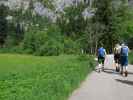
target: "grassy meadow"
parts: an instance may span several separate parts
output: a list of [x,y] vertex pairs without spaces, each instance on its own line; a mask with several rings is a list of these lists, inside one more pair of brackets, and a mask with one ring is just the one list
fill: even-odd
[[82,81],[83,81],[89,72],[91,72],[95,65],[93,62],[92,57],[79,56],[71,55],[64,55],[48,57],[38,57],[29,55],[7,54],[0,54],[0,100],[67,100],[67,99],[75,88],[77,88],[81,82]]

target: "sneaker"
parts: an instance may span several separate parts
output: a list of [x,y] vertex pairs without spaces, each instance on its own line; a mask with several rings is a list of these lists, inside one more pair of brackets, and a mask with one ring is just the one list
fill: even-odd
[[128,76],[128,72],[126,70],[125,75],[126,78]]
[[99,69],[98,72],[99,73],[102,71]]
[[116,67],[116,72],[120,72],[118,70],[118,67]]
[[123,67],[121,67],[121,69],[120,74],[123,75]]
[[104,71],[104,67],[102,67],[102,71]]
[[123,75],[123,71],[121,71],[120,74]]
[[116,67],[116,72],[120,72],[120,68],[118,67]]

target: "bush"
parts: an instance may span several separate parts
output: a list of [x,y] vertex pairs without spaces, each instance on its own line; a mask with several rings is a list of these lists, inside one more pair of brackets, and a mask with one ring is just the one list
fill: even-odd
[[38,31],[34,30],[36,31],[33,30],[26,33],[25,32],[24,39],[22,42],[18,43],[16,42],[14,38],[11,37],[13,36],[9,36],[7,39],[6,44],[6,48],[4,48],[4,49],[0,51],[2,52],[19,53],[33,54],[39,56],[57,56],[62,53],[69,54],[79,54],[80,50],[80,47],[78,42],[73,40],[70,38],[63,37],[63,34],[61,34],[59,29],[57,29],[59,28],[55,26],[51,26],[46,30]]
[[31,51],[27,53],[31,53],[35,52],[35,37],[36,33],[32,32],[27,32],[29,33],[26,33],[24,37],[23,48],[26,50]]
[[130,49],[133,49],[133,37],[127,40],[129,41],[127,42]]
[[35,55],[44,56],[44,55],[47,56],[51,56],[53,55],[58,56],[61,52],[62,54],[62,48],[63,50],[62,46],[63,47],[61,43],[57,41],[53,40],[52,42],[52,40],[48,40],[45,44],[44,42],[44,45],[40,46],[40,47],[35,54]]
[[7,47],[13,47],[16,43],[15,39],[11,36],[8,36],[6,40],[5,45]]
[[80,52],[80,47],[77,42],[72,40],[73,39],[67,38],[65,38],[64,41],[64,53],[69,54],[76,54]]
[[21,54],[25,53],[21,47],[19,46],[13,46],[15,47],[7,48],[2,48],[0,49],[0,53],[17,53]]
[[78,58],[79,61],[87,61],[88,60],[89,62],[90,58],[90,55],[89,57],[85,54],[80,54]]
[[2,49],[0,52],[7,53],[25,53],[25,51],[23,49],[23,42],[18,41],[14,36],[9,35],[9,37],[8,35],[5,43],[5,47],[0,49]]
[[43,31],[31,32],[25,34],[23,48],[24,46],[24,49],[28,51],[30,53],[40,56],[47,55],[45,56],[60,55],[58,54],[62,53],[63,46],[62,39],[64,38],[62,38],[59,30],[57,30],[59,29],[54,27],[56,26],[52,26],[48,28],[47,31]]

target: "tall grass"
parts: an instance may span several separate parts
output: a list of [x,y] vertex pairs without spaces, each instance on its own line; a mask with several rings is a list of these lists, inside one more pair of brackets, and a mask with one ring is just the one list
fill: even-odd
[[133,52],[129,53],[129,63],[132,64],[133,64]]
[[72,55],[63,55],[56,57],[57,56],[47,57],[38,57],[25,55],[21,55],[13,54],[15,55],[9,54],[0,54],[0,100],[67,100],[67,99],[74,89],[76,88],[80,85],[81,81],[83,81],[89,72],[91,72],[94,67],[94,64],[92,59],[93,57],[76,56]]

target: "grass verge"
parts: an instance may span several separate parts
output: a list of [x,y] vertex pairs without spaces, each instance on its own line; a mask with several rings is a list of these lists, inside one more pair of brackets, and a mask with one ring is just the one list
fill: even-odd
[[89,57],[83,56],[67,55],[63,55],[56,57],[57,56],[49,57],[38,57],[25,55],[9,54],[0,54],[0,100],[67,100],[67,99],[74,89],[76,89],[85,78],[89,72],[91,72],[94,68],[95,64],[93,62],[93,57],[87,56]]

